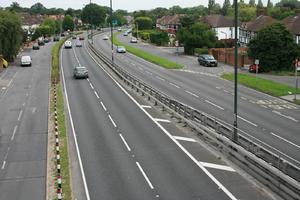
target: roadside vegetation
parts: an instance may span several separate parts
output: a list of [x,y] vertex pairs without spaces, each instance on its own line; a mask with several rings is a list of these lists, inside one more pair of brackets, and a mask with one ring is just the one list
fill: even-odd
[[[254,89],[277,97],[283,96],[290,95],[290,92],[295,93],[295,88],[284,84],[265,79],[246,74],[238,74],[238,83]],[[234,76],[233,72],[228,74],[224,74],[223,73],[222,78],[232,81],[234,80]],[[297,93],[300,94],[300,90],[298,90]]]
[[[62,39],[53,46],[52,51],[52,69],[51,73],[52,89],[53,92],[53,83],[56,83],[57,93],[57,109],[58,121],[59,133],[60,145],[61,167],[62,186],[63,190],[63,199],[72,199],[71,185],[70,181],[69,160],[68,151],[68,147],[65,120],[65,115],[64,102],[61,82],[59,80],[60,75],[59,72],[59,64],[60,49],[63,44],[67,39],[68,38],[63,38],[65,39]],[[54,116],[53,96],[52,95],[51,106],[51,116]],[[55,147],[53,145],[53,151],[55,151]],[[55,172],[54,176],[56,176],[56,169]],[[53,94],[52,92],[51,95]]]
[[115,33],[113,43],[118,46],[125,46],[126,50],[131,53],[146,60],[150,62],[158,65],[163,67],[167,69],[179,69],[183,67],[183,66],[175,62],[167,60],[167,59],[154,55],[131,46],[125,45],[119,41],[117,37],[120,33]]

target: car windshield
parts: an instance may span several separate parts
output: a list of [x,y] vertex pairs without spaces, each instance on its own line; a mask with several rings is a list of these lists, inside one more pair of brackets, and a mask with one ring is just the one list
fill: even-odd
[[204,55],[203,57],[207,60],[214,60],[214,57],[211,55]]
[[85,67],[78,67],[74,69],[77,69],[75,70],[79,72],[83,72],[87,71]]

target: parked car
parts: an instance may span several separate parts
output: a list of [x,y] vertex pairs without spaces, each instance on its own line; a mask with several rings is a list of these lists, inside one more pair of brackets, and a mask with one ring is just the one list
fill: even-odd
[[45,45],[45,43],[43,39],[38,39],[38,45],[41,46]]
[[70,40],[66,40],[68,41],[65,41],[64,46],[66,48],[72,48],[72,42]]
[[47,43],[50,41],[49,38],[45,37],[47,38],[44,38],[44,42]]
[[77,39],[77,36],[76,35],[72,35],[72,39]]
[[79,39],[80,40],[84,40],[85,39],[84,36],[80,36]]
[[53,41],[59,41],[60,39],[60,37],[58,36],[54,36]]
[[121,32],[123,30],[120,28],[118,28],[118,32]]
[[82,66],[77,66],[74,68],[73,75],[75,79],[82,78],[88,78],[88,71],[86,67]]
[[32,65],[32,61],[30,56],[22,56],[21,59],[21,66],[31,66]]
[[217,67],[218,65],[218,63],[212,55],[206,54],[201,54],[203,55],[199,55],[198,60],[199,64],[207,67]]
[[130,41],[130,43],[137,43],[138,42],[137,39],[138,38],[132,37]]
[[108,40],[110,38],[106,35],[104,35],[103,40]]
[[128,36],[128,32],[124,32],[123,35],[124,36]]
[[256,73],[256,70],[259,70],[257,71],[258,73],[262,72],[262,69],[258,66],[260,65],[253,64],[249,66],[249,72],[252,73]]
[[123,46],[117,46],[116,51],[118,53],[126,53],[126,48]]
[[78,40],[76,42],[76,47],[82,47],[82,42]]
[[39,50],[40,48],[38,44],[39,43],[34,43],[32,47],[33,50]]

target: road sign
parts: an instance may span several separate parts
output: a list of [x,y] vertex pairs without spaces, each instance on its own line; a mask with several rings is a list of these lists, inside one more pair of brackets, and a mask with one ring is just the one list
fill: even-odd
[[259,59],[255,59],[254,65],[255,63],[255,65],[259,65]]
[[118,24],[118,20],[114,19],[112,21],[112,25],[115,26]]

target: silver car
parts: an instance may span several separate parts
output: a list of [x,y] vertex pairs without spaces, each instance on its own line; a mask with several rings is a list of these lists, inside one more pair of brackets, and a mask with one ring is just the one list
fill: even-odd
[[126,53],[126,48],[123,46],[117,46],[116,51],[118,53]]
[[75,79],[82,78],[86,78],[90,77],[88,75],[88,71],[86,67],[82,66],[78,66],[74,68],[74,70],[73,75]]

